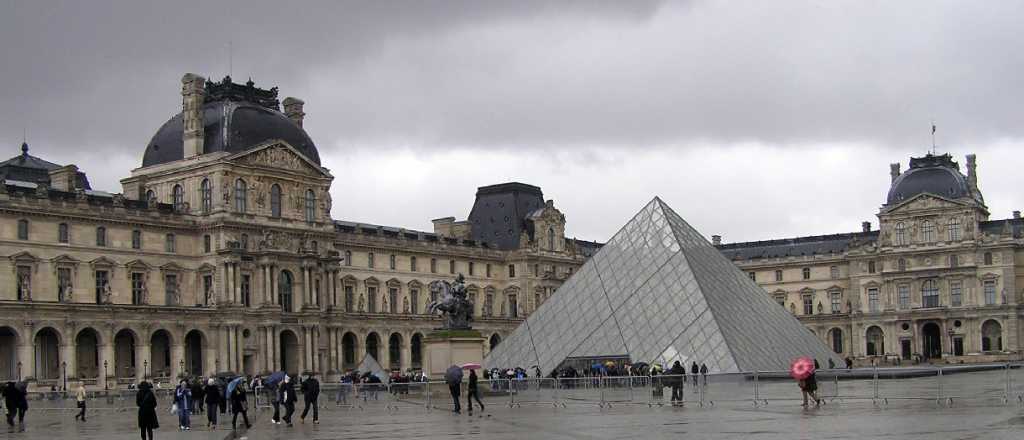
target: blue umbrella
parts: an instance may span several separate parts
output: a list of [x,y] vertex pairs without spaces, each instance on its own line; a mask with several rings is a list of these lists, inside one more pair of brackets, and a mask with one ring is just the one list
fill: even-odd
[[286,375],[286,373],[282,371],[279,371],[272,374],[262,381],[267,386],[273,386],[283,381]]
[[237,388],[239,384],[241,384],[244,379],[242,377],[238,377],[233,380],[227,385],[226,390],[225,396],[226,398],[230,396],[233,391]]

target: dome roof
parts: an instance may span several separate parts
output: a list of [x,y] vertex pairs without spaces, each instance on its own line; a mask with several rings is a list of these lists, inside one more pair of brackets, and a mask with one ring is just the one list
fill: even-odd
[[951,199],[956,199],[966,197],[973,197],[978,201],[983,203],[980,194],[972,191],[966,177],[960,173],[958,164],[947,154],[936,156],[929,154],[924,157],[918,158],[911,158],[910,169],[899,175],[893,183],[888,193],[887,204],[892,205],[909,199],[919,194],[927,193]]
[[[251,81],[244,86],[231,83],[227,77],[224,83],[207,83],[207,98],[203,106],[204,132],[204,153],[223,152],[236,153],[245,151],[271,140],[280,140],[287,143],[313,162],[319,165],[320,161],[317,149],[312,140],[301,127],[277,109],[276,88],[266,91],[253,88]],[[147,146],[143,159],[143,167],[176,161],[183,159],[183,113],[178,113],[159,128]]]

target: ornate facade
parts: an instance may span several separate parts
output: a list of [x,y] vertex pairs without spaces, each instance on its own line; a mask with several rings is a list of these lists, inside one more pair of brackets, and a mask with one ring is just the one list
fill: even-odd
[[890,166],[892,183],[887,199],[877,215],[880,228],[872,231],[870,222],[864,222],[861,232],[745,243],[720,244],[720,237],[714,237],[719,249],[761,286],[782,306],[786,307],[837,352],[866,364],[926,360],[934,362],[979,362],[1020,358],[1024,331],[1021,325],[1024,288],[1024,221],[1016,210],[1010,219],[992,220],[978,186],[975,155],[968,155],[966,176],[949,155],[929,155],[910,159],[910,168],[901,174],[899,164]]
[[[481,187],[468,220],[438,219],[432,232],[332,220],[331,172],[321,165],[316,147],[302,128],[304,102],[287,97],[281,112],[276,89],[265,90],[225,80],[217,84],[188,73],[182,80],[182,112],[163,124],[144,151],[143,165],[123,180],[121,194],[90,190],[85,175],[73,165],[62,166],[31,156],[24,144],[22,154],[0,164],[0,256],[0,286],[0,375],[0,379],[23,378],[41,386],[80,380],[93,387],[125,385],[145,377],[171,379],[182,374],[203,375],[229,371],[252,375],[281,368],[290,372],[315,371],[331,376],[355,367],[367,353],[392,369],[418,369],[422,361],[422,338],[441,322],[425,314],[430,282],[464,273],[475,308],[475,327],[496,344],[539,306],[599,245],[564,237],[565,218],[536,186],[512,183]],[[335,192],[342,204],[345,192]]]

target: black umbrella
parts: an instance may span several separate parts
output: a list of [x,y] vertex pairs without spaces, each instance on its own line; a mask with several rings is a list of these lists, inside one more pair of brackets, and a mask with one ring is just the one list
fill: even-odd
[[446,370],[445,377],[446,382],[451,383],[461,383],[463,376],[462,368],[457,365],[452,365]]

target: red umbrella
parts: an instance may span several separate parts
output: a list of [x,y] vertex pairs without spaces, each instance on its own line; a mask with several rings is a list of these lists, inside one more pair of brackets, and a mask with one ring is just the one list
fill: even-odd
[[473,370],[482,368],[481,367],[481,365],[476,363],[469,363],[462,365],[462,369]]
[[792,361],[790,369],[790,374],[794,379],[801,380],[805,379],[815,372],[814,360],[808,357],[801,357]]

